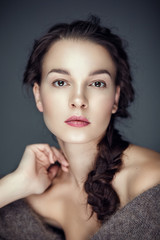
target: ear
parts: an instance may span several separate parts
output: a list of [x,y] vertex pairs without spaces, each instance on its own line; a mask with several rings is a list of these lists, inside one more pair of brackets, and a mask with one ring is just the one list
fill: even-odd
[[33,92],[36,104],[37,108],[40,112],[43,112],[43,106],[41,100],[40,90],[40,86],[36,83],[34,83],[33,90]]
[[115,98],[112,110],[112,114],[116,113],[118,108],[118,106],[120,95],[120,86],[118,86],[116,87]]

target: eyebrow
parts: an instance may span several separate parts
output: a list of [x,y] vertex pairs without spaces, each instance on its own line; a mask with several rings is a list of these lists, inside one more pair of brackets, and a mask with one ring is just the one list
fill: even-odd
[[[90,73],[89,76],[92,76],[100,74],[106,74],[110,76],[111,78],[111,75],[109,71],[105,69],[99,69],[101,70],[97,70]],[[49,71],[47,75],[49,75],[51,73],[57,73],[67,75],[71,75],[67,70],[61,69],[53,69]]]
[[92,76],[100,74],[106,74],[110,76],[111,78],[111,75],[109,71],[105,69],[100,69],[102,70],[97,70],[90,73],[89,76]]
[[66,75],[70,75],[71,74],[67,71],[63,69],[53,69],[49,71],[47,75],[49,75],[51,73],[57,73]]

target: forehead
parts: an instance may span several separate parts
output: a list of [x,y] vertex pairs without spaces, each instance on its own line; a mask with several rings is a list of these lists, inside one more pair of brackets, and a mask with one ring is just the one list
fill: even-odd
[[65,69],[74,74],[77,73],[84,73],[84,75],[89,73],[90,72],[95,71],[101,69],[105,69],[109,71],[114,78],[116,74],[116,66],[112,59],[112,58],[109,52],[102,46],[88,40],[67,39],[63,39],[53,43],[44,57],[42,67],[42,75],[46,75],[52,68],[60,68]]

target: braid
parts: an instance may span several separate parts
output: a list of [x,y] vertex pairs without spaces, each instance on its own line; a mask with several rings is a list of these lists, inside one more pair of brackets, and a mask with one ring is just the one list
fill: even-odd
[[122,163],[121,159],[123,151],[128,147],[129,143],[123,140],[118,132],[114,127],[114,119],[118,118],[127,118],[129,115],[127,108],[134,99],[134,90],[132,84],[132,77],[127,54],[122,39],[111,31],[111,29],[104,27],[100,25],[100,19],[92,15],[87,21],[80,21],[82,20],[75,21],[69,24],[63,23],[55,25],[43,36],[35,43],[25,71],[23,83],[33,86],[35,82],[41,85],[42,75],[42,68],[44,56],[55,42],[64,39],[81,39],[93,42],[101,46],[109,52],[117,69],[115,81],[115,86],[120,86],[120,97],[117,111],[111,119],[105,135],[98,145],[98,153],[94,169],[88,174],[88,177],[84,185],[84,188],[88,195],[88,204],[92,205],[92,210],[96,213],[99,220],[103,221],[115,212],[120,203],[119,197],[112,186],[112,181],[116,173],[120,170]]
[[121,157],[124,150],[128,147],[129,143],[123,140],[117,130],[113,128],[113,118],[107,130],[105,135],[98,145],[99,152],[96,160],[95,167],[88,175],[88,177],[84,185],[85,190],[88,195],[88,202],[92,207],[92,215],[94,211],[97,215],[97,218],[103,222],[105,220],[116,211],[119,206],[120,202],[119,198],[112,186],[112,180],[116,173],[120,170],[122,163]]

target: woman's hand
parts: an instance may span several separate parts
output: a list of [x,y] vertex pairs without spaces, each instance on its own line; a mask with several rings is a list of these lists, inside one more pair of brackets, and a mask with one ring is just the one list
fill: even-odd
[[56,175],[58,171],[59,167],[59,166],[55,164],[55,162],[59,162],[63,171],[67,172],[68,170],[68,163],[61,152],[54,147],[51,147],[47,144],[33,144],[35,145],[31,145],[27,146],[24,153],[21,161],[17,169],[17,174],[23,175],[23,177],[28,182],[27,186],[30,187],[31,193],[32,194],[40,194],[44,192],[50,185],[52,180]]
[[59,167],[57,164],[53,164],[58,161],[63,171],[68,172],[68,168],[69,164],[61,152],[54,147],[51,147],[47,144],[35,144],[27,146],[23,155],[20,163],[17,169],[13,173],[9,174],[0,180],[0,207],[2,207],[13,201],[26,197],[33,194],[40,194],[44,192],[51,184],[52,180],[56,175],[58,171]]

